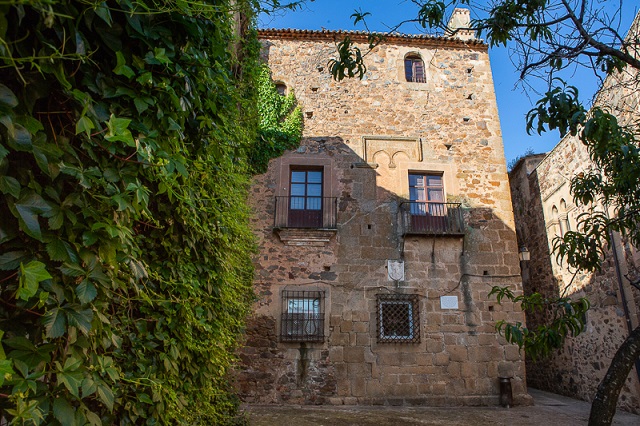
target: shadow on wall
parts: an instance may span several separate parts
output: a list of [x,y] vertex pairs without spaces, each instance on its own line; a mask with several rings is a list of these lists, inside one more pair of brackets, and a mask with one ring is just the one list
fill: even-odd
[[[498,405],[498,375],[512,375],[515,400],[526,395],[523,364],[516,346],[502,346],[493,328],[497,319],[522,320],[522,314],[487,299],[492,285],[511,285],[520,290],[519,269],[514,231],[489,208],[470,208],[468,199],[456,194],[455,203],[448,203],[446,174],[418,164],[415,169],[389,167],[389,160],[369,165],[350,146],[350,142],[338,137],[305,138],[300,148],[272,161],[266,174],[256,177],[250,193],[259,248],[255,261],[256,305],[247,325],[245,346],[237,352],[241,361],[235,374],[236,389],[243,400],[252,403],[326,404],[354,397],[361,404]],[[322,292],[326,297],[318,341],[286,341],[281,323],[287,314],[282,292],[294,289]],[[420,318],[408,342],[388,343],[389,337],[380,331],[379,295],[400,294],[415,301],[415,319]],[[287,207],[313,212],[324,205],[318,198],[335,200],[335,230],[324,212],[314,216],[317,224],[306,228],[304,212],[295,212],[296,226],[273,225],[280,200],[285,197]],[[404,279],[392,281],[387,269],[388,261],[404,261]],[[456,297],[458,309],[442,309],[441,296]],[[399,164],[407,160],[396,155],[395,162]]]
[[[516,223],[519,248],[524,245],[530,250],[531,260],[523,265],[523,288],[526,295],[538,292],[549,299],[567,295],[572,298],[586,297],[590,300],[591,308],[587,314],[585,331],[577,337],[568,337],[563,348],[553,353],[550,358],[535,362],[528,358],[526,364],[528,384],[532,387],[582,399],[588,401],[592,399],[601,380],[609,366],[612,357],[629,333],[614,261],[610,252],[601,272],[595,273],[579,273],[574,277],[566,268],[556,263],[555,256],[551,251],[551,232],[546,229],[539,179],[536,169],[528,177],[528,199],[522,199],[523,192],[514,193],[514,207],[516,215]],[[632,371],[628,377],[619,400],[619,407],[637,413],[640,408],[640,389],[636,372]],[[532,329],[545,323],[545,314],[541,312],[526,313],[527,326]]]

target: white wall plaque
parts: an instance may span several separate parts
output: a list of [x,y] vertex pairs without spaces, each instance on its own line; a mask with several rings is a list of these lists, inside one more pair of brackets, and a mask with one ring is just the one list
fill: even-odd
[[404,262],[402,261],[388,260],[387,271],[388,269],[388,280],[393,281],[404,281],[405,277],[404,272]]
[[441,305],[441,309],[458,309],[458,297],[456,296],[441,296],[440,299]]

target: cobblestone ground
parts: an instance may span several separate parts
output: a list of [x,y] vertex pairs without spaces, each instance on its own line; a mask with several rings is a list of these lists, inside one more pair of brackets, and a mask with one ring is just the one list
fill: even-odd
[[[541,391],[530,389],[529,393],[534,397],[534,406],[506,408],[498,407],[450,407],[446,408],[414,407],[327,406],[246,406],[245,410],[253,426],[379,426],[388,425],[407,426],[430,425],[479,426],[528,426],[541,425],[582,426],[587,424],[590,406],[588,403]],[[619,426],[640,426],[640,416],[618,411],[613,424]]]

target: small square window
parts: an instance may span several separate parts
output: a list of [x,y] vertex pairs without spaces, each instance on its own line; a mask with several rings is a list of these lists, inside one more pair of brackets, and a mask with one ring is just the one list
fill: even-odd
[[324,291],[282,291],[282,300],[281,335],[281,341],[292,342],[308,342],[323,341],[324,335]]
[[418,295],[395,295],[377,295],[377,323],[378,333],[377,338],[378,342],[401,343],[418,343],[420,340],[420,326],[418,302]]

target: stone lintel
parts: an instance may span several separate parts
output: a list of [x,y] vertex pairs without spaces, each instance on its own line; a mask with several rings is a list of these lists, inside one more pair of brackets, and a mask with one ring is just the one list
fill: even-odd
[[280,239],[285,245],[294,246],[313,246],[324,247],[329,243],[332,236],[338,232],[334,229],[305,229],[277,228],[273,230],[278,234]]

